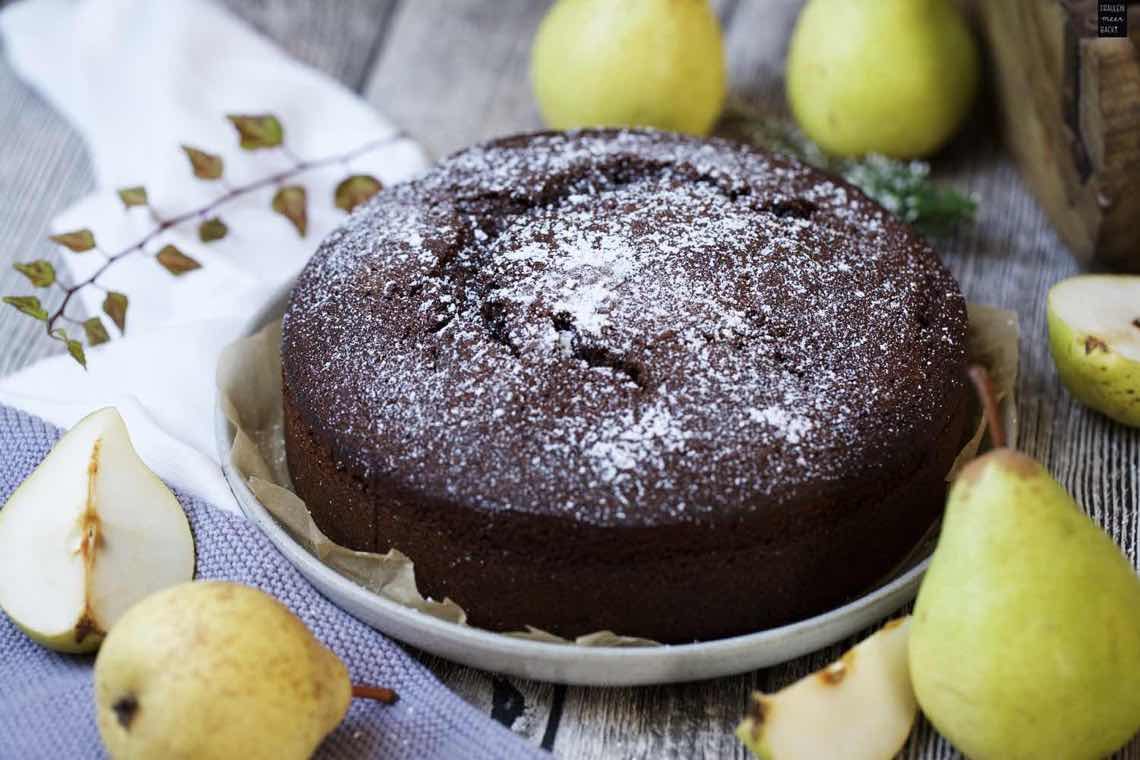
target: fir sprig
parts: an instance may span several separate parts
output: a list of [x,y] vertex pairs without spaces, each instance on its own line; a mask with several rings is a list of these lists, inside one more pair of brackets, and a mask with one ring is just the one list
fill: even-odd
[[[13,266],[36,288],[60,288],[64,298],[53,311],[46,310],[37,295],[6,296],[0,300],[44,324],[46,336],[63,343],[71,356],[86,368],[84,344],[58,325],[63,322],[80,326],[90,347],[110,340],[109,333],[98,315],[82,321],[67,315],[67,307],[75,295],[86,288],[99,288],[106,293],[101,309],[121,333],[125,332],[129,295],[108,289],[101,285],[98,279],[125,257],[148,254],[173,276],[182,276],[201,268],[202,264],[172,244],[159,245],[159,237],[174,228],[197,220],[199,240],[206,244],[225,238],[230,229],[216,213],[230,202],[261,189],[277,187],[270,208],[289,220],[302,238],[306,235],[308,198],[305,186],[296,183],[301,174],[340,163],[347,167],[350,161],[405,137],[400,133],[369,141],[346,152],[314,160],[299,159],[285,146],[285,131],[279,119],[271,114],[227,115],[244,150],[277,149],[290,163],[290,167],[243,185],[231,186],[224,178],[224,163],[222,157],[196,147],[182,145],[195,178],[220,184],[221,193],[205,205],[164,219],[149,204],[146,188],[138,185],[117,190],[126,211],[136,207],[147,208],[156,226],[129,247],[110,253],[101,249],[89,228],[49,236],[51,240],[75,254],[97,253],[105,260],[92,274],[68,285],[59,281],[53,264],[44,260],[17,263]],[[333,205],[348,212],[383,188],[379,180],[369,175],[351,174],[334,189]]]
[[925,234],[939,236],[951,233],[956,225],[973,220],[977,207],[977,198],[951,188],[941,186],[930,178],[930,165],[923,161],[903,161],[879,155],[870,155],[857,159],[846,159],[829,156],[787,120],[762,115],[741,106],[734,106],[727,112],[718,132],[734,139],[798,158],[806,163],[841,176],[862,190],[904,221],[912,224]]

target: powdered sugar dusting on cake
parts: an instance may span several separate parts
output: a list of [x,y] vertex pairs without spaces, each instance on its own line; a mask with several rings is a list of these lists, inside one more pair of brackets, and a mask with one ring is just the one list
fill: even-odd
[[781,406],[770,406],[763,409],[749,409],[749,416],[752,421],[763,423],[773,430],[775,435],[782,435],[788,443],[798,444],[813,427],[812,421],[806,416],[794,413]]
[[306,404],[328,409],[327,428],[346,439],[341,464],[364,474],[398,473],[408,487],[445,491],[490,509],[559,509],[569,517],[600,523],[634,519],[698,519],[726,505],[760,504],[806,482],[826,482],[836,467],[920,426],[944,424],[945,374],[937,369],[962,359],[963,304],[950,279],[924,245],[864,196],[805,167],[734,146],[643,132],[618,132],[510,140],[461,152],[408,185],[387,189],[325,242],[301,278],[286,317],[283,348],[287,383],[316,390]]

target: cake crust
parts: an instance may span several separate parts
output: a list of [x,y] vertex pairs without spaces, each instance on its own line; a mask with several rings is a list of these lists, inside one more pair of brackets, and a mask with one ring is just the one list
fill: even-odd
[[343,546],[381,552],[395,546],[413,559],[421,592],[463,604],[475,625],[504,631],[534,625],[568,637],[604,628],[669,642],[745,633],[811,615],[853,597],[891,570],[932,523],[943,503],[945,475],[959,449],[966,421],[965,305],[956,285],[927,244],[857,189],[800,164],[735,144],[646,131],[596,131],[520,135],[462,151],[412,182],[386,189],[327,239],[297,281],[285,316],[282,349],[287,454],[294,485],[323,531]]

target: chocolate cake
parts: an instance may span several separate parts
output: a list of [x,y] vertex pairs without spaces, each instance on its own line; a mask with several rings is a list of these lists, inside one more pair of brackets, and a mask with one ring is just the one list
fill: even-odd
[[342,545],[381,553],[394,546],[412,558],[421,592],[461,603],[473,625],[501,631],[534,626],[568,637],[602,629],[674,643],[743,634],[814,615],[856,597],[893,569],[929,528],[943,506],[946,475],[961,445],[968,415],[965,379],[966,310],[959,288],[924,240],[851,185],[791,160],[735,144],[649,131],[600,130],[510,137],[457,153],[411,182],[387,188],[325,240],[296,283],[285,315],[282,347],[286,444],[291,478],[323,532]]

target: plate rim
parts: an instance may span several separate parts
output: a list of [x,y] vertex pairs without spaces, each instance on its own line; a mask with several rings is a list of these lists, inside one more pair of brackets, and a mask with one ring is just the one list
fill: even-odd
[[[845,604],[806,619],[773,628],[716,640],[654,646],[586,646],[524,639],[439,619],[374,593],[319,560],[300,545],[261,504],[230,459],[234,429],[225,415],[220,393],[216,395],[214,409],[215,440],[223,473],[244,516],[252,522],[302,575],[337,606],[373,628],[400,641],[449,660],[480,669],[572,685],[626,686],[693,681],[738,674],[790,660],[834,643],[901,608],[913,598],[930,561],[929,555],[886,583]],[[249,337],[279,314],[292,288],[293,278],[283,284],[241,328],[240,337]]]

